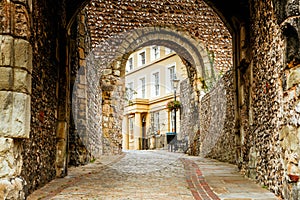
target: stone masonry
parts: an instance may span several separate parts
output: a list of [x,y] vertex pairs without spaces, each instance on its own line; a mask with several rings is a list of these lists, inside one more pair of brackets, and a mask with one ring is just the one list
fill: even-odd
[[97,64],[91,51],[91,45],[88,26],[86,22],[87,18],[85,9],[77,17],[77,21],[73,25],[72,29],[74,30],[72,37],[72,44],[70,55],[72,56],[71,63],[72,68],[71,81],[71,101],[72,107],[71,118],[72,116],[71,125],[72,123],[69,138],[69,164],[77,166],[81,164],[85,164],[94,159],[99,157],[102,153],[102,149],[101,124],[101,104],[99,80],[98,73],[96,68]]
[[[251,52],[240,55],[239,68],[237,71],[238,89],[239,124],[239,128],[237,133],[240,151],[238,164],[247,175],[258,180],[261,184],[266,186],[275,193],[282,195],[284,199],[299,199],[299,189],[295,180],[291,179],[291,175],[299,176],[298,165],[299,160],[298,156],[299,152],[298,148],[299,140],[296,129],[298,125],[297,118],[297,100],[299,95],[297,89],[299,82],[297,78],[297,68],[299,65],[299,1],[291,1],[270,1],[264,2],[250,1],[250,5],[251,15],[249,27],[240,27],[240,37],[243,42],[241,45],[244,52],[251,51]],[[245,29],[253,30],[247,35]]]
[[32,63],[32,47],[30,43],[30,26],[31,22],[29,18],[29,14],[31,10],[30,4],[19,2],[1,1],[0,4],[0,88],[0,161],[0,199],[10,199],[25,198],[24,186],[27,183],[21,175],[23,162],[22,147],[22,139],[29,138],[30,133],[31,99],[32,87],[31,89]]
[[199,152],[200,156],[212,158],[217,159],[224,162],[236,163],[236,144],[232,141],[235,141],[235,133],[233,127],[235,127],[234,108],[233,78],[232,70],[230,70],[216,83],[215,87],[210,90],[206,95],[201,98],[200,119],[199,128],[200,126],[200,134],[197,139],[200,143]]
[[[236,0],[220,1],[216,0],[168,1],[150,1],[138,0],[134,1],[70,0],[54,1],[38,0],[0,0],[0,162],[0,199],[24,199],[27,194],[47,183],[56,176],[62,177],[67,174],[68,161],[73,159],[75,164],[81,164],[103,153],[117,153],[120,149],[120,112],[122,108],[121,98],[123,89],[122,77],[124,74],[125,62],[130,53],[140,47],[151,45],[162,45],[175,50],[186,64],[190,83],[194,94],[200,94],[203,82],[210,82],[214,68],[224,72],[233,65],[231,79],[219,84],[232,88],[234,96],[230,96],[229,107],[234,109],[234,119],[230,109],[225,109],[229,120],[227,125],[232,124],[232,130],[218,130],[225,134],[224,142],[235,150],[225,153],[222,133],[220,140],[214,142],[213,149],[206,155],[232,162],[234,151],[236,163],[243,172],[285,199],[299,199],[300,191],[298,179],[300,175],[299,124],[299,83],[300,44],[299,19],[300,11],[299,0]],[[76,130],[72,124],[72,91],[78,66],[92,66],[91,70],[86,71],[80,79],[80,83],[88,83],[94,87],[86,89],[86,99],[82,99],[87,118],[85,140],[90,147],[80,147],[72,135]],[[206,98],[214,93],[216,89],[203,98],[203,105],[199,104],[199,114],[205,112]],[[191,143],[195,153],[206,144],[200,139],[198,144]],[[86,4],[88,5],[86,19],[77,16]],[[76,34],[82,24],[87,23],[83,32]],[[211,115],[218,118],[210,109],[219,108],[218,106],[207,107]],[[191,101],[200,101],[197,95],[191,95]],[[70,150],[80,154],[71,158]],[[235,140],[228,144],[229,139],[234,134]],[[196,133],[196,140],[204,131]],[[83,46],[79,41],[84,38],[85,43]],[[95,55],[91,61],[86,56]],[[78,62],[72,61],[77,56]],[[80,152],[80,148],[88,152]]]

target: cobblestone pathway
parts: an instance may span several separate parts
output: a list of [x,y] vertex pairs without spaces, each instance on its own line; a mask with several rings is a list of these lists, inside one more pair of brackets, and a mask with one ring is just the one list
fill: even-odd
[[[219,180],[217,185],[212,182],[213,188],[208,185],[205,177],[202,172],[202,167],[207,170],[211,170],[209,166],[205,166],[204,162],[198,157],[189,157],[183,154],[172,153],[164,151],[129,151],[122,155],[110,157],[104,157],[95,162],[85,166],[74,168],[70,168],[68,176],[62,179],[57,179],[48,184],[44,187],[36,191],[28,197],[29,200],[46,199],[62,199],[117,200],[133,200],[137,199],[150,200],[181,200],[195,199],[197,200],[234,199],[238,200],[263,199],[276,199],[272,194],[251,182],[251,188],[256,187],[255,198],[251,198],[251,194],[234,191],[240,194],[235,197],[230,198],[230,182],[226,183]],[[211,161],[209,163],[212,168],[218,166]],[[262,192],[261,196],[257,195],[257,191]],[[208,172],[208,177],[212,175],[212,172]],[[247,194],[247,198],[240,198]],[[242,178],[247,183],[250,181]],[[223,195],[224,198],[218,198]]]

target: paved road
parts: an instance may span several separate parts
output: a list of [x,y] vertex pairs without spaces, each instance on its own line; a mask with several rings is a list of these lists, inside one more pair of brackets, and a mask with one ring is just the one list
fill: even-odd
[[198,199],[196,200],[239,199],[247,200],[256,199],[277,199],[273,194],[255,184],[247,179],[241,177],[234,166],[221,163],[212,160],[202,159],[198,157],[189,157],[183,154],[173,153],[165,151],[128,151],[121,155],[117,156],[103,157],[95,162],[85,166],[70,169],[68,177],[61,179],[57,179],[48,184],[44,187],[36,191],[28,197],[29,200],[46,199],[62,199],[117,200],[181,200]]

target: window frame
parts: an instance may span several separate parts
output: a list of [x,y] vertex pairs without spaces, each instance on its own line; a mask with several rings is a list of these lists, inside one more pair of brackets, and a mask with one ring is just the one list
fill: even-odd
[[[141,50],[143,51],[139,51],[137,54],[138,58],[138,66],[140,67],[146,64],[146,51],[145,50]],[[144,59],[141,58],[141,54],[144,54]]]
[[145,76],[140,78],[139,79],[140,83],[141,81],[140,97],[144,99],[146,98],[146,77]]
[[155,46],[151,46],[150,49],[151,55],[150,53],[151,57],[150,55],[151,58],[151,62],[152,61],[156,60],[160,58],[160,46],[154,45]]
[[155,96],[159,96],[160,94],[160,72],[158,71],[156,71],[152,73],[152,76],[154,84],[153,87],[154,85],[153,92],[154,92],[153,95]]

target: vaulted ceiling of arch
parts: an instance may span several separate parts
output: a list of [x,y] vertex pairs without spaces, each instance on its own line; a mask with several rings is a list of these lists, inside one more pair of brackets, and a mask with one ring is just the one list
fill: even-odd
[[[249,19],[249,9],[248,0],[225,0],[227,1],[221,0],[203,0],[204,1],[210,6],[221,16],[222,16],[223,20],[227,25],[233,27],[234,25],[232,20],[236,19],[240,21],[244,21]],[[66,0],[67,12],[67,16],[69,23],[73,17],[88,3],[92,1],[90,0]],[[202,1],[202,0],[196,0],[192,1],[195,5]],[[121,0],[117,1],[115,2],[121,2]],[[140,1],[143,2],[148,2],[146,1]],[[162,1],[156,1],[159,2],[164,2]],[[171,2],[173,1],[169,1],[167,2]]]
[[232,67],[232,43],[230,33],[222,21],[214,11],[207,4],[202,1],[190,0],[173,1],[169,0],[149,0],[121,1],[93,0],[87,5],[88,15],[88,24],[91,34],[93,47],[99,46],[109,40],[111,48],[107,48],[107,52],[114,52],[113,46],[117,46],[122,40],[126,38],[126,32],[136,29],[147,27],[167,27],[177,31],[186,33],[191,37],[202,43],[204,48],[215,53],[215,65],[223,69]]

